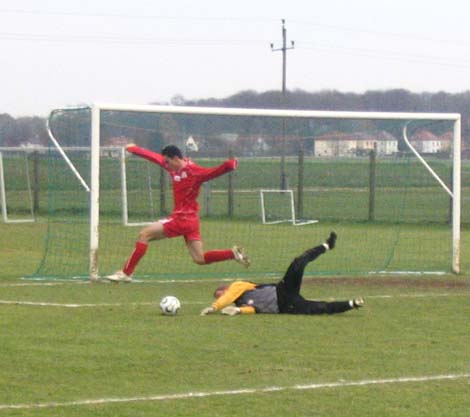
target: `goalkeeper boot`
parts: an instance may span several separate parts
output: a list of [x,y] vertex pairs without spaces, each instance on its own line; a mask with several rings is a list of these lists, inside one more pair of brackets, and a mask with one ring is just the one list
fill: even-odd
[[251,262],[247,255],[245,253],[243,248],[238,246],[234,246],[232,249],[235,261],[245,266],[245,267],[249,267]]
[[337,238],[337,234],[333,231],[332,231],[326,241],[326,245],[328,246],[327,250],[331,250],[335,247]]
[[115,282],[126,282],[128,283],[132,281],[132,277],[126,274],[121,270],[119,271],[118,271],[113,274],[106,276],[105,278],[110,281]]
[[352,303],[354,308],[360,308],[364,306],[364,301],[362,297],[354,299],[353,298]]

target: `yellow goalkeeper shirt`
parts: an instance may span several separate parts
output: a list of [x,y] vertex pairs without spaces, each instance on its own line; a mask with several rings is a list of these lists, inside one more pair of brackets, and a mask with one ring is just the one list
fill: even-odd
[[[230,285],[224,294],[213,302],[212,306],[216,311],[221,309],[233,303],[241,296],[247,291],[253,290],[256,288],[256,284],[250,282],[242,281],[236,281]],[[239,311],[243,314],[255,314],[255,308],[251,306],[242,306]]]

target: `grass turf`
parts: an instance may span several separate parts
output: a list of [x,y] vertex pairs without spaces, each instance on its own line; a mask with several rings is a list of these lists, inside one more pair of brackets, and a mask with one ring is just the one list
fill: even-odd
[[[470,379],[446,380],[330,387],[297,391],[292,388],[299,384],[316,384],[469,373],[467,319],[469,313],[470,280],[465,279],[458,287],[442,289],[437,279],[411,279],[400,285],[391,280],[366,279],[352,282],[316,279],[306,281],[303,293],[311,298],[349,298],[361,293],[366,299],[366,307],[340,315],[315,317],[278,315],[224,317],[219,315],[200,317],[198,312],[211,301],[210,295],[215,283],[154,283],[125,285],[87,284],[68,284],[49,286],[2,286],[2,299],[57,303],[98,304],[73,308],[53,306],[2,305],[1,325],[2,367],[0,374],[0,404],[31,404],[105,398],[124,398],[248,389],[263,389],[274,386],[288,388],[284,391],[153,401],[139,401],[25,410],[0,410],[0,415],[132,415],[171,415],[229,416],[241,404],[255,415],[344,415],[351,406],[363,416],[390,415],[423,416],[464,416]],[[158,313],[158,299],[169,292],[179,297],[184,306],[177,317],[164,317]]]
[[[220,315],[200,317],[198,312],[211,302],[211,294],[218,280],[196,279],[194,283],[152,281],[140,284],[122,285],[54,282],[48,285],[17,279],[20,275],[30,272],[41,258],[41,230],[25,225],[2,225],[1,246],[0,300],[83,305],[79,307],[44,305],[0,304],[0,347],[0,416],[160,416],[231,416],[235,415],[282,416],[353,416],[468,417],[470,378],[446,379],[400,382],[400,378],[470,374],[468,325],[470,286],[464,233],[462,256],[464,274],[460,276],[391,278],[387,277],[322,278],[306,279],[302,293],[310,299],[347,299],[361,294],[367,300],[364,309],[330,317],[269,315],[226,317]],[[178,317],[165,317],[158,313],[158,300],[169,293],[178,296],[184,305]],[[10,405],[52,403],[63,405],[29,409],[4,407]],[[339,385],[298,390],[296,385],[335,383]],[[346,382],[394,380],[394,382],[349,386]],[[108,398],[101,404],[67,403]],[[341,257],[340,246],[324,258]],[[228,395],[226,391],[248,389],[253,392]],[[113,402],[136,397],[143,397],[140,401]],[[200,392],[212,394],[204,397],[187,395]],[[281,387],[279,391],[264,391],[271,387]],[[150,400],[154,395],[167,398]],[[183,398],[170,398],[181,393]]]

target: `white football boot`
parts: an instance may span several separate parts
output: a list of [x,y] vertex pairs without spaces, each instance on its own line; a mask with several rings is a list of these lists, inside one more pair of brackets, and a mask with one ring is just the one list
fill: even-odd
[[234,246],[232,249],[234,256],[235,261],[245,266],[245,267],[249,267],[251,262],[247,255],[245,253],[243,248],[238,246]]
[[105,279],[106,279],[113,282],[125,282],[127,283],[132,282],[132,277],[126,274],[121,270],[119,271],[118,271],[113,274],[106,276]]
[[357,298],[352,300],[354,309],[355,308],[360,308],[364,306],[364,302],[363,298]]

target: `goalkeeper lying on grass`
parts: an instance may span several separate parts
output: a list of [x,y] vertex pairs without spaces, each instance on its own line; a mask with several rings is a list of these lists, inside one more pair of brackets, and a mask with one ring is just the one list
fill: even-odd
[[300,294],[300,289],[302,282],[304,270],[307,264],[325,252],[334,248],[337,237],[336,233],[332,232],[326,242],[304,252],[291,263],[283,278],[276,284],[256,284],[244,281],[236,281],[229,285],[220,285],[213,294],[216,299],[212,305],[202,310],[201,315],[206,315],[219,311],[223,314],[232,316],[238,314],[270,313],[291,314],[331,314],[340,313],[364,306],[363,298],[357,298],[352,300],[331,302],[306,300]]

